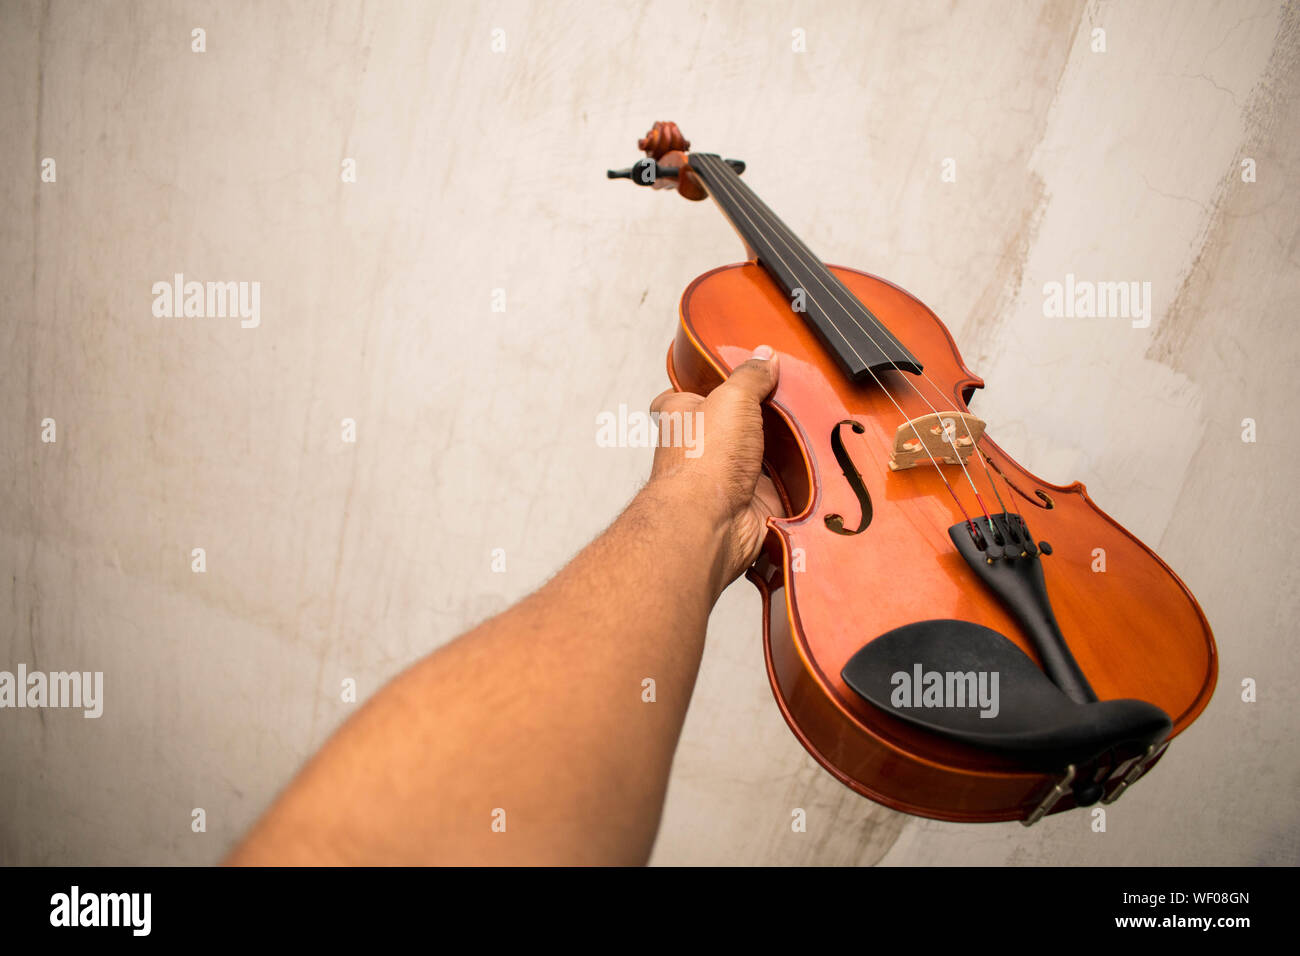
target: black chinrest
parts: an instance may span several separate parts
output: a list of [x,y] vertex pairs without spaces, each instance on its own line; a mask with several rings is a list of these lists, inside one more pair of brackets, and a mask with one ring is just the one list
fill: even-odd
[[1081,767],[1110,751],[1141,753],[1167,736],[1173,724],[1163,710],[1145,701],[1128,699],[1078,703],[1058,688],[1023,651],[1000,633],[968,621],[928,620],[896,628],[865,645],[846,664],[841,674],[847,684],[870,703],[896,717],[953,740],[1012,757],[1030,769],[1061,772],[1069,763]]

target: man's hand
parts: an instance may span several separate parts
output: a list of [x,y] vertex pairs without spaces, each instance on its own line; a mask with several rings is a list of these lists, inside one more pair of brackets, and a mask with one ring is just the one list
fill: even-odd
[[[664,507],[703,508],[704,517],[721,525],[724,535],[722,582],[723,588],[741,574],[758,557],[769,516],[784,514],[778,493],[769,478],[761,473],[764,446],[761,403],[775,388],[779,374],[778,360],[769,347],[761,347],[706,398],[691,393],[666,391],[653,400],[650,411],[660,413],[661,439],[655,453],[648,492],[664,491]],[[695,414],[691,446],[682,445],[681,417]]]

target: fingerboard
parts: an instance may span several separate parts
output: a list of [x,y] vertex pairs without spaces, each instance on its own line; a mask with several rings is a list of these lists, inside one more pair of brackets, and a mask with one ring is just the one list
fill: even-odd
[[872,381],[881,371],[895,369],[920,375],[923,366],[876,317],[749,188],[728,164],[715,154],[690,153],[689,166],[756,256],[759,263],[783,291],[793,311],[798,312],[854,382]]

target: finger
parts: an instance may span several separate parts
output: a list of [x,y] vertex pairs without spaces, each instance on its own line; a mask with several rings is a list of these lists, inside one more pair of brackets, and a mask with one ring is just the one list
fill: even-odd
[[656,412],[661,411],[664,404],[672,397],[677,394],[675,390],[670,388],[662,392],[652,400],[649,407],[651,412]]
[[779,379],[779,365],[777,355],[768,346],[760,346],[749,360],[736,367],[722,388],[728,388],[756,402],[760,402],[770,394]]
[[691,392],[681,392],[669,389],[656,397],[650,404],[651,413],[678,410],[688,410],[696,408],[704,401],[703,397]]

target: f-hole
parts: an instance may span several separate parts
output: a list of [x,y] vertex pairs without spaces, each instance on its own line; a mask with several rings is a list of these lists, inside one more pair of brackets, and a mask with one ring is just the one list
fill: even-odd
[[859,526],[852,530],[844,528],[844,518],[838,514],[827,514],[824,519],[826,526],[835,533],[845,535],[854,535],[862,533],[869,525],[873,516],[871,500],[862,479],[842,441],[840,430],[843,426],[849,425],[857,435],[865,432],[864,426],[854,420],[845,420],[838,423],[831,432],[831,444],[833,452],[846,480],[856,495],[861,513],[861,520]]

